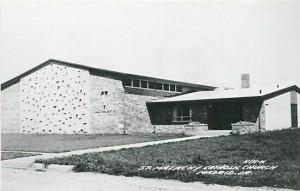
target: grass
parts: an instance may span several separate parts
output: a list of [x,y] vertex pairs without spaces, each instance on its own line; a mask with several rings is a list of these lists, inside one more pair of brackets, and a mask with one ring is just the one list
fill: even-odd
[[1,152],[1,160],[5,160],[19,158],[32,156],[39,155],[39,154],[28,153],[16,152]]
[[[116,175],[135,176],[174,179],[186,182],[195,181],[202,181],[206,183],[214,183],[226,185],[236,185],[253,187],[260,186],[265,186],[281,188],[300,189],[300,129],[287,129],[285,130],[268,132],[261,134],[257,133],[251,134],[222,137],[206,138],[175,143],[171,143],[160,145],[150,146],[139,148],[125,149],[100,153],[92,153],[67,157],[35,161],[47,164],[54,164],[74,165],[74,171],[80,172],[89,171]],[[266,160],[268,165],[278,165],[278,168],[271,171],[263,171],[259,170],[253,171],[252,175],[243,176],[231,175],[196,175],[196,173],[175,171],[139,171],[137,169],[144,165],[148,166],[183,165],[219,165],[223,164],[232,165],[241,165],[242,162],[249,159]]]
[[185,135],[181,134],[152,134],[131,134],[130,135],[114,134],[74,135],[45,134],[1,134],[1,143],[2,151],[22,151],[45,152],[63,152],[82,149],[93,148],[126,144],[145,142],[182,137]]

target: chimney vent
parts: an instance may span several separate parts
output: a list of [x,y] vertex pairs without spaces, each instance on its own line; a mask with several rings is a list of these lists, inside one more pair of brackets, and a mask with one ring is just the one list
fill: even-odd
[[241,88],[250,88],[250,78],[249,74],[241,74]]

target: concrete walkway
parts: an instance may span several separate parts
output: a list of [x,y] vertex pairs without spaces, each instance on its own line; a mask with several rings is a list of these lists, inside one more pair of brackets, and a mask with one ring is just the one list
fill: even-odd
[[57,157],[64,157],[74,155],[78,155],[86,153],[102,152],[106,151],[119,150],[129,148],[134,148],[147,146],[154,145],[169,143],[178,142],[197,139],[201,138],[210,137],[224,136],[229,135],[230,131],[223,131],[225,130],[219,131],[216,130],[212,131],[203,131],[203,134],[200,134],[196,136],[194,136],[179,138],[163,140],[147,142],[138,143],[123,145],[96,148],[79,150],[67,152],[59,153],[43,153],[40,155],[26,157],[7,160],[1,161],[1,164],[2,168],[26,169],[36,168],[39,165],[34,165],[34,161],[37,159],[47,159]]
[[32,170],[8,169],[2,169],[2,191],[204,191],[208,190],[217,191],[270,191],[277,190],[288,191],[288,189],[279,189],[264,187],[252,187],[254,188],[235,186],[229,186],[213,184],[205,184],[201,182],[194,182],[186,183],[175,180],[156,179],[150,178],[132,177],[116,176],[104,174],[84,172],[85,173],[70,173],[49,171],[45,172],[39,172]]

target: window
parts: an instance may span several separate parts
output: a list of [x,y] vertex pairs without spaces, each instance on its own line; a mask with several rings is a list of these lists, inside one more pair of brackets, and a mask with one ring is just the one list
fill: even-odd
[[182,86],[176,86],[176,92],[182,92]]
[[160,90],[162,90],[162,83],[157,83],[156,86],[157,84],[157,89]]
[[149,89],[156,89],[156,83],[154,82],[149,82]]
[[182,92],[182,86],[178,86],[174,84],[170,84],[157,82],[150,81],[137,79],[131,79],[125,78],[123,81],[124,86],[131,87],[140,88],[156,90],[170,91],[175,92]]
[[180,106],[174,107],[173,114],[173,122],[191,122],[192,120],[192,111],[190,107],[191,106],[182,105],[184,106]]
[[170,87],[169,84],[163,84],[163,90],[168,91],[169,91]]
[[140,80],[133,80],[133,87],[140,87]]
[[126,86],[132,86],[132,83],[131,85],[132,81],[131,79],[125,79],[124,84]]
[[143,80],[141,80],[141,87],[144,88],[148,88],[148,82]]
[[170,85],[170,91],[175,91],[175,85]]
[[108,93],[108,91],[101,91],[101,95],[107,95]]

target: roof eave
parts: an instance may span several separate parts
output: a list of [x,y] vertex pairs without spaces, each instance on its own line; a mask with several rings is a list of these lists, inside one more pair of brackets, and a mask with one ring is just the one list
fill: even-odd
[[198,84],[189,83],[164,79],[161,79],[153,77],[144,76],[132,74],[124,73],[113,71],[102,69],[87,66],[73,63],[54,59],[49,59],[41,64],[17,76],[1,84],[1,90],[3,90],[19,82],[21,78],[22,78],[46,66],[51,63],[53,63],[65,66],[77,68],[77,69],[88,70],[91,75],[103,76],[121,80],[127,77],[146,79],[156,81],[162,81],[172,83],[176,83],[176,84],[188,86],[201,89],[210,90],[214,90],[216,87]]

